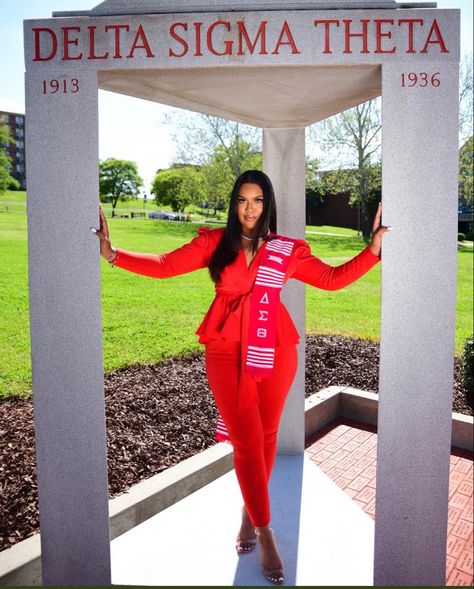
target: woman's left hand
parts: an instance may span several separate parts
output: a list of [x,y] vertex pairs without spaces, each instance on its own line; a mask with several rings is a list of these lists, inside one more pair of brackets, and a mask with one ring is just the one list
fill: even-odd
[[376,255],[380,257],[381,251],[381,246],[382,236],[385,232],[390,231],[392,227],[380,225],[381,220],[382,210],[382,203],[379,203],[378,209],[374,219],[371,236],[370,248],[372,252]]

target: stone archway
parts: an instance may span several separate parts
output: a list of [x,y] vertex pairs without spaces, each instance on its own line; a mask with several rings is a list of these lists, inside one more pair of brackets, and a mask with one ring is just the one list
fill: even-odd
[[[450,439],[456,276],[458,62],[459,58],[459,10],[435,10],[435,5],[399,4],[391,0],[254,2],[207,1],[197,7],[189,0],[174,3],[166,0],[143,0],[131,6],[124,0],[107,0],[89,12],[55,13],[51,19],[25,21],[29,268],[33,378],[44,584],[110,584],[110,572],[98,250],[87,229],[97,222],[98,132],[97,89],[101,88],[253,124],[263,129],[264,165],[278,193],[292,196],[279,204],[279,232],[304,237],[304,130],[308,124],[382,94],[383,106],[383,179],[384,223],[395,227],[384,243],[378,454],[374,584],[444,584]],[[303,451],[304,360],[301,343],[299,370],[283,421],[280,450],[297,454]],[[284,296],[300,332],[304,334],[304,286],[292,283]]]

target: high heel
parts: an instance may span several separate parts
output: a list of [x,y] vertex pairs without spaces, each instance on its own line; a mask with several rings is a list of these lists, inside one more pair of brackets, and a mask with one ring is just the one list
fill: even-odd
[[[240,532],[237,538],[235,547],[238,555],[248,554],[254,550],[256,545],[256,538],[240,539]],[[249,518],[245,510],[245,506],[243,506],[242,511],[242,519]],[[244,521],[242,524],[243,525]]]
[[[266,579],[271,583],[275,585],[281,585],[285,583],[284,570],[283,565],[280,567],[269,569],[262,565],[262,571]],[[261,537],[265,536],[265,532],[262,531],[257,528],[255,529],[257,537]],[[273,530],[270,528],[265,529],[273,536]]]
[[235,545],[236,550],[239,555],[247,554],[251,552],[255,549],[256,543],[256,539],[240,539],[238,538],[236,542],[236,547]]

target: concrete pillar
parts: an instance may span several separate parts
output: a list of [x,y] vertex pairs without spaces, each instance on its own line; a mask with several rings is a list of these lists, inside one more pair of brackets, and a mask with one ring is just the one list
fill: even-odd
[[42,74],[30,73],[26,75],[26,109],[28,184],[28,231],[30,314],[37,472],[38,480],[43,579],[44,585],[110,585],[110,554],[101,324],[100,275],[98,241],[88,228],[98,223],[98,118],[97,73],[78,71],[72,76],[57,72]]
[[[305,128],[291,128],[287,129],[263,129],[263,147],[264,171],[269,175],[274,187],[278,211],[277,224],[278,233],[296,238],[305,238]],[[283,287],[282,300],[290,312],[301,338],[298,348],[298,370],[291,390],[288,397],[279,432],[278,451],[284,453],[299,453],[304,451],[304,424],[305,356],[305,284],[292,280]]]
[[[383,238],[380,372],[374,581],[374,585],[445,585],[445,572],[450,455],[457,254],[458,87],[458,66],[454,63],[423,63],[422,69],[418,64],[398,62],[382,65],[383,133],[383,223],[395,228]],[[416,72],[418,82],[409,88],[407,75]]]

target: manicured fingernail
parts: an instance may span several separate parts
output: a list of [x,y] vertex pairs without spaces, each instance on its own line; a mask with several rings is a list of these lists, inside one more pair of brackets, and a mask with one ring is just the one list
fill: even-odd
[[387,230],[390,231],[394,228],[391,226],[387,226]]
[[90,227],[90,231],[94,233],[97,233],[98,230],[96,228],[92,227]]

